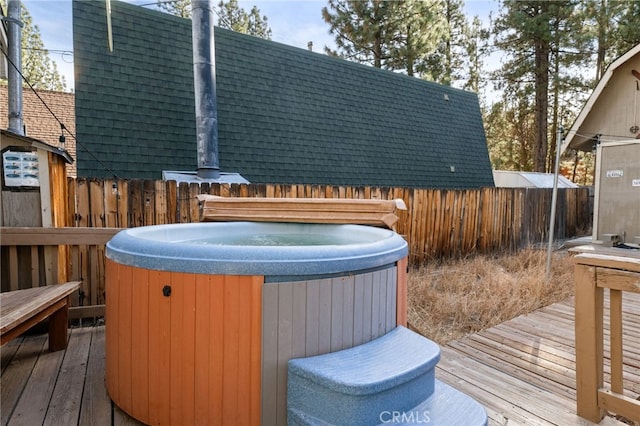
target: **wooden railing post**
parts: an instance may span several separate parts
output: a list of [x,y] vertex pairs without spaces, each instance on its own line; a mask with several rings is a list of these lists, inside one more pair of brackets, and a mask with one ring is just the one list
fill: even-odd
[[[625,292],[640,293],[640,255],[636,253],[603,248],[587,247],[582,254],[576,256],[575,285],[575,319],[577,415],[596,423],[600,422],[606,411],[614,413],[632,421],[640,422],[640,402],[625,394],[623,381],[624,361],[622,298]],[[610,388],[605,388],[603,381],[603,318],[604,288],[609,289],[610,313],[609,317],[610,345]]]
[[577,414],[593,422],[599,423],[604,416],[604,412],[598,405],[598,391],[603,385],[603,289],[596,286],[596,267],[582,264],[577,260],[575,271],[575,329]]

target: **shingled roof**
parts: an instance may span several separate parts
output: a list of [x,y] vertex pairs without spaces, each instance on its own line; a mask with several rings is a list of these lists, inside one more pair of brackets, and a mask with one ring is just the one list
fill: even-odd
[[[215,28],[220,169],[227,172],[238,172],[253,183],[278,183],[453,188],[494,186],[477,94],[257,38]],[[161,170],[196,170],[196,149],[190,21],[166,14],[116,1],[112,1],[113,53],[108,50],[104,3],[73,0],[77,137],[94,155],[78,152],[78,176],[96,177],[159,178]],[[99,157],[109,171],[92,157]]]

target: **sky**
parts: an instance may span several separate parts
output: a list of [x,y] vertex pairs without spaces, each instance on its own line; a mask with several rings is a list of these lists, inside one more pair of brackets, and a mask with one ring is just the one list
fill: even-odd
[[[335,47],[332,36],[329,32],[329,26],[322,20],[321,9],[328,4],[326,0],[238,0],[239,5],[248,12],[255,4],[262,14],[267,16],[269,25],[272,30],[272,41],[306,49],[309,41],[313,41],[313,51],[322,52],[325,45]],[[73,37],[71,0],[22,0],[23,5],[27,8],[32,17],[34,24],[38,26],[44,46],[50,53],[51,60],[55,61],[59,72],[65,77],[67,88],[73,90]],[[477,14],[484,22],[488,21],[489,12],[498,10],[497,0],[466,0],[465,10],[470,19]],[[156,0],[125,0],[129,3],[140,5],[154,4]],[[82,0],[86,1],[103,1],[101,0]],[[219,0],[214,0],[215,5]]]

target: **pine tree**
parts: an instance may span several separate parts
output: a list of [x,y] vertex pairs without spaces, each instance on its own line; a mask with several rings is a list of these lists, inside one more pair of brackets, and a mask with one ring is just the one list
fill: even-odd
[[226,2],[221,1],[218,5],[219,26],[225,28],[265,39],[271,39],[272,32],[268,24],[268,17],[260,15],[259,9],[254,5],[249,13],[239,7],[237,0],[230,0]]
[[189,19],[191,18],[191,0],[157,0],[158,7],[163,10],[170,14]]
[[510,90],[505,92],[507,96],[523,97],[523,93],[529,91],[533,92],[534,118],[533,140],[531,141],[533,162],[533,171],[542,172],[547,171],[548,145],[548,130],[550,75],[555,75],[553,71],[552,54],[560,52],[562,46],[557,45],[562,40],[558,35],[558,31],[567,29],[564,24],[569,18],[575,6],[574,1],[559,1],[551,2],[531,0],[504,0],[505,9],[496,22],[497,46],[503,50],[509,57],[500,72]]
[[615,30],[615,37],[613,37],[613,49],[617,57],[623,54],[635,45],[640,44],[640,2],[636,1],[625,1],[620,3],[621,9],[616,21],[618,24]]
[[[66,83],[64,77],[58,72],[56,63],[51,60],[42,40],[38,26],[33,24],[32,18],[26,7],[22,3],[21,8],[21,20],[23,24],[21,38],[22,74],[26,80],[36,89],[41,89],[59,91],[64,91],[66,88]],[[2,10],[6,10],[7,6],[6,0],[1,0]]]
[[[423,78],[450,86],[455,81],[462,81],[464,77],[463,71],[467,65],[465,47],[469,30],[468,23],[463,13],[463,0],[443,0],[439,4],[438,12],[441,18],[439,23],[432,19],[430,27],[437,31],[432,31],[431,38],[437,41],[436,47],[421,65],[421,73]],[[432,27],[433,23],[437,23],[437,27]]]
[[428,68],[425,64],[426,57],[437,50],[440,40],[445,36],[446,22],[443,18],[443,11],[441,2],[437,0],[400,0],[394,1],[372,0],[329,0],[328,6],[322,9],[323,18],[330,26],[330,32],[335,35],[336,51],[325,48],[326,53],[357,62],[371,65],[375,67],[405,72],[411,76],[425,74]]
[[[220,27],[266,39],[271,39],[272,31],[268,24],[268,17],[260,15],[260,10],[254,5],[249,13],[239,6],[237,0],[220,1],[215,12],[218,17],[218,26]],[[191,19],[191,0],[157,0],[158,7],[171,14],[185,18]]]
[[328,6],[322,9],[322,17],[330,26],[330,33],[335,35],[335,41],[338,49],[334,51],[326,47],[324,52],[360,63],[369,64],[379,68],[386,67],[386,62],[390,56],[389,51],[394,28],[391,23],[389,9],[397,7],[395,3],[381,0],[329,0]]
[[463,89],[472,91],[479,94],[486,85],[486,81],[481,77],[484,73],[484,58],[488,53],[489,30],[483,28],[482,24],[478,16],[475,16],[470,26],[467,26],[464,41],[464,50],[468,59],[467,68],[467,78],[465,83]]
[[447,23],[443,16],[441,3],[434,0],[405,0],[393,2],[393,7],[388,9],[390,16],[390,26],[392,33],[389,55],[389,59],[387,64],[389,69],[404,71],[410,76],[424,74],[425,70],[424,61],[426,56],[438,49],[439,41],[446,35]]
[[624,0],[620,1],[602,0],[583,0],[581,7],[582,17],[584,24],[584,34],[595,47],[595,82],[600,79],[611,62],[631,48],[640,42],[640,3],[636,1]]

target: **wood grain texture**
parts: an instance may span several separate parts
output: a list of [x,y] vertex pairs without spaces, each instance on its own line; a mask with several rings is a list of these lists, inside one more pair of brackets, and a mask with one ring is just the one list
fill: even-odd
[[[111,397],[122,410],[140,421],[150,424],[257,424],[260,418],[261,348],[261,323],[262,277],[244,276],[215,276],[147,270],[108,262],[107,287],[107,331],[106,341],[107,347],[107,386]],[[249,313],[248,308],[257,310]]]

